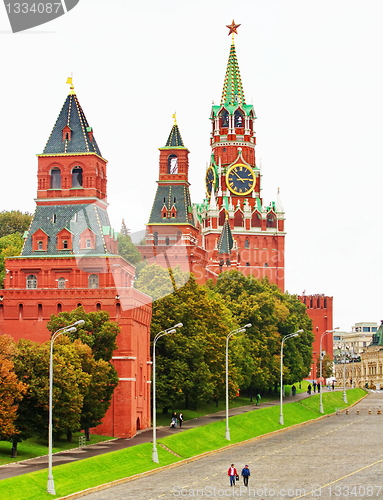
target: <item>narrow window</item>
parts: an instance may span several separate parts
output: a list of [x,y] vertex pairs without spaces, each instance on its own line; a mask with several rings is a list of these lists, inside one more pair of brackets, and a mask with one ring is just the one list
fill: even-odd
[[43,250],[43,243],[42,241],[38,241],[37,245],[38,249],[39,250]]
[[18,306],[18,310],[19,320],[22,320],[23,318],[23,304],[19,304]]
[[121,312],[121,305],[118,301],[116,304],[116,317],[117,319],[120,318]]
[[258,212],[254,212],[252,215],[251,224],[252,227],[261,227],[261,217],[259,213]]
[[227,128],[229,124],[229,115],[227,111],[225,110],[223,110],[220,115],[220,126],[224,128]]
[[59,168],[55,167],[51,170],[50,177],[50,188],[53,189],[60,189],[61,187],[61,172]]
[[250,246],[249,241],[247,238],[245,241],[245,248],[247,248],[247,250]]
[[153,237],[154,245],[158,245],[158,234],[156,231],[153,235]]
[[58,280],[58,288],[61,289],[65,289],[66,287],[66,285],[65,278],[61,277]]
[[91,248],[91,239],[86,239],[86,248]]
[[63,240],[63,249],[68,249],[68,240]]
[[34,275],[28,275],[26,281],[26,285],[27,289],[36,289],[37,287],[37,277]]
[[82,187],[83,183],[83,174],[82,176],[83,171],[81,167],[74,167],[72,171],[72,188]]
[[42,321],[43,317],[43,306],[40,302],[38,305],[38,321]]
[[175,155],[173,154],[168,157],[168,173],[171,174],[177,174],[178,172],[178,157]]
[[59,303],[57,305],[57,313],[58,313],[62,312],[62,305],[63,304]]
[[97,311],[101,311],[101,303],[97,302],[99,303],[96,303],[96,309]]
[[266,227],[271,228],[276,228],[276,218],[275,214],[271,213],[268,213],[267,216]]
[[165,245],[169,245],[170,243],[170,241],[168,237],[165,239]]
[[94,288],[92,289],[99,288],[99,276],[95,274],[91,274],[88,279],[88,288]]

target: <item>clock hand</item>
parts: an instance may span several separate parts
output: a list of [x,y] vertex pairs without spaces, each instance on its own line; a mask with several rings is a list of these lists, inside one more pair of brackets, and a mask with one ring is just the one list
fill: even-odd
[[235,175],[244,183],[245,181],[239,176],[237,172],[234,171]]

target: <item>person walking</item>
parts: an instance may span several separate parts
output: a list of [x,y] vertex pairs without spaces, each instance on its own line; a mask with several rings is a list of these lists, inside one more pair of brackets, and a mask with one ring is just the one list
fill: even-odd
[[295,396],[296,394],[296,388],[294,384],[291,388],[292,396]]
[[183,415],[181,412],[179,415],[178,421],[179,419],[179,425],[180,429],[182,427],[183,419]]
[[250,474],[250,468],[249,470],[248,465],[245,465],[245,466],[242,470],[241,474],[243,478],[244,486],[248,487],[248,482]]
[[307,392],[310,396],[311,392],[311,386],[312,385],[308,384],[307,388]]
[[228,475],[230,479],[230,486],[235,486],[236,476],[238,475],[237,472],[236,467],[235,469],[234,464],[231,464],[231,465],[228,470]]

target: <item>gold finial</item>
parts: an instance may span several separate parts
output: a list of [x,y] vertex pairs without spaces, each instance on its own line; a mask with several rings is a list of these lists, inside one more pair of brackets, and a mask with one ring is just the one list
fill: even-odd
[[66,83],[70,85],[70,88],[69,95],[75,95],[74,87],[73,82],[73,74],[71,74],[71,77],[68,77]]
[[228,35],[232,34],[232,44],[234,44],[234,34],[238,34],[237,29],[241,24],[235,24],[235,23],[234,19],[231,24],[232,25],[227,25],[225,26],[229,28],[229,32]]
[[172,117],[174,120],[174,125],[177,125],[176,114],[176,112],[175,111],[173,115],[172,116]]

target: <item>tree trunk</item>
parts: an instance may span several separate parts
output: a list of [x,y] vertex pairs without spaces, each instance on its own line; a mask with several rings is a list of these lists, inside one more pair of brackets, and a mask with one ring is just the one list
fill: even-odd
[[69,443],[73,443],[72,442],[73,435],[72,430],[67,430],[67,440]]
[[12,441],[12,447],[11,454],[11,458],[16,458],[17,454],[17,445],[18,443],[16,438],[13,438]]

